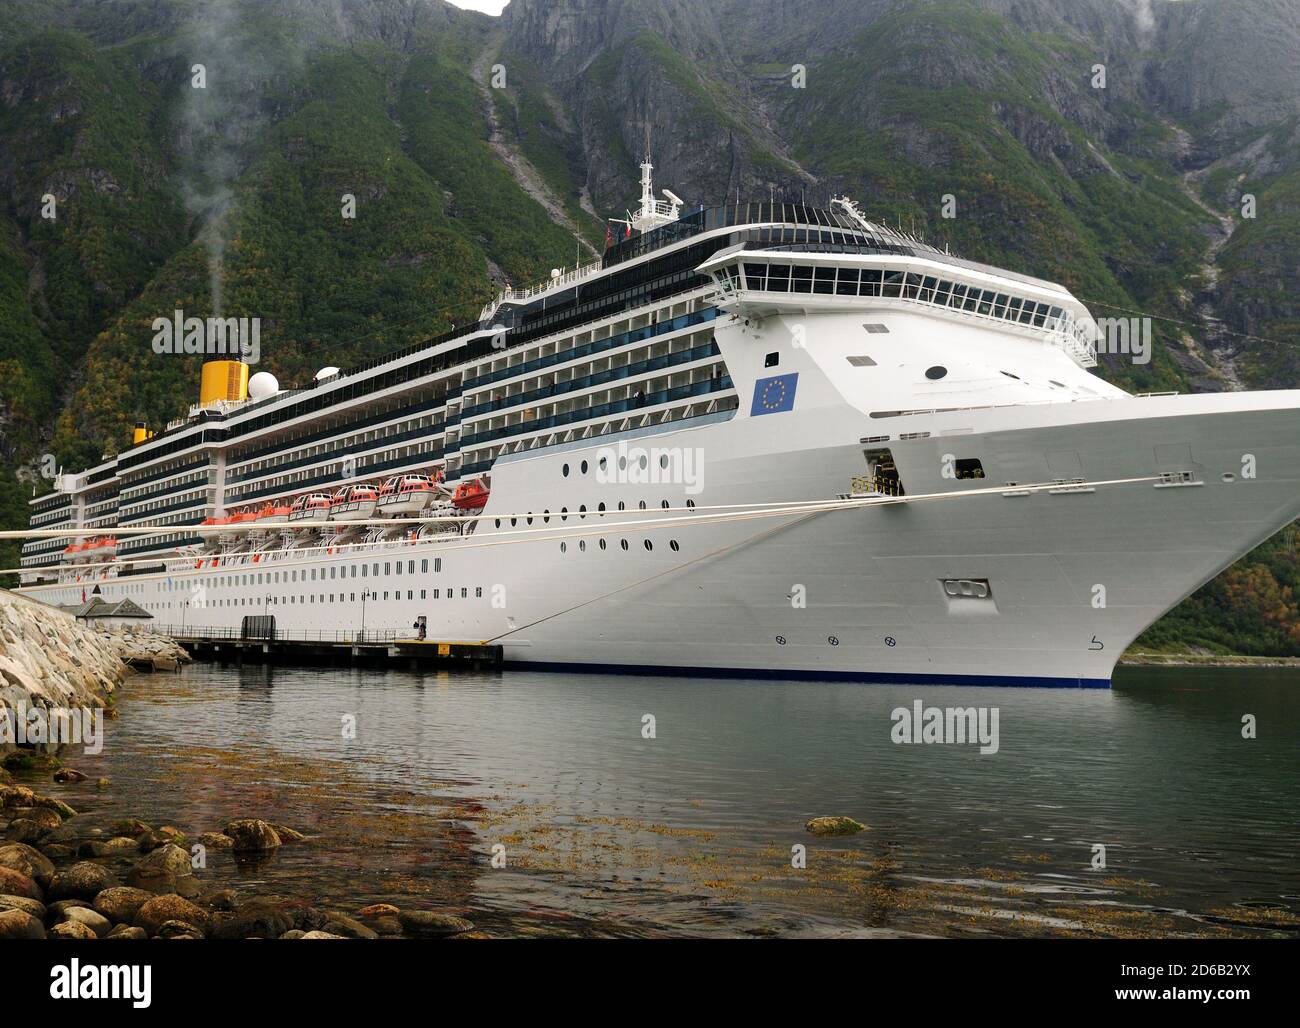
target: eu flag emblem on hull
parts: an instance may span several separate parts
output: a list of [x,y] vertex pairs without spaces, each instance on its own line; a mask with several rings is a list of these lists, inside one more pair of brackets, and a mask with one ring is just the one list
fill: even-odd
[[789,411],[793,409],[798,378],[798,372],[759,379],[755,385],[750,414],[754,416]]

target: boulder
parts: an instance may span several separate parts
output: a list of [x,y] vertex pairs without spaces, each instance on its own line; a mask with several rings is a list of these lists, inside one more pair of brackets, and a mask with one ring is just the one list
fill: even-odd
[[356,916],[362,918],[390,917],[397,917],[400,913],[400,909],[391,904],[385,903],[376,903],[364,907],[357,911]]
[[305,841],[308,837],[302,833],[283,825],[276,824],[271,826],[282,843],[292,843]]
[[139,907],[133,920],[136,925],[144,929],[151,936],[157,935],[163,924],[169,921],[182,921],[201,930],[205,929],[209,921],[208,916],[204,911],[180,895],[168,894],[153,897]]
[[96,938],[104,938],[112,928],[112,924],[108,918],[87,907],[77,906],[52,914],[51,919],[55,926],[68,922],[76,922],[90,929]]
[[93,900],[100,892],[120,884],[116,876],[102,865],[86,861],[81,861],[62,871],[56,872],[51,881],[49,892],[50,898],[57,900],[66,899],[74,899]]
[[20,843],[7,843],[0,846],[0,867],[8,868],[17,871],[34,879],[51,876],[54,872],[54,865],[46,856],[31,846]]
[[314,930],[303,933],[297,938],[306,939],[342,939],[346,937],[321,930]]
[[52,830],[61,826],[64,820],[56,810],[42,806],[15,808],[13,815],[15,820],[23,819],[34,822],[46,830]]
[[805,825],[805,829],[810,833],[822,836],[834,836],[855,834],[868,829],[866,826],[850,818],[842,816],[821,816],[809,820]]
[[78,770],[71,768],[62,768],[54,773],[53,780],[58,783],[73,783],[86,781],[88,776]]
[[35,917],[23,910],[12,909],[0,911],[0,940],[11,939],[44,939],[46,935],[44,927]]
[[200,844],[209,849],[228,849],[234,847],[234,840],[223,833],[208,832],[198,836],[197,841]]
[[32,877],[7,867],[0,867],[0,894],[21,896],[32,900],[41,901],[44,897],[42,890]]
[[49,829],[33,820],[26,818],[19,818],[11,821],[6,832],[6,837],[8,841],[30,844],[40,842],[47,833]]
[[112,857],[119,854],[139,852],[136,840],[124,836],[120,836],[104,840],[88,840],[81,843],[77,850],[77,855],[86,858]]
[[186,839],[185,833],[173,827],[165,826],[153,829],[138,838],[139,849],[144,852],[150,852],[166,845],[182,845]]
[[148,938],[148,934],[142,929],[138,927],[122,924],[118,924],[108,934],[107,938],[114,939],[144,940]]
[[90,927],[78,921],[68,920],[59,923],[50,928],[46,938],[81,941],[94,940],[99,937]]
[[250,898],[214,927],[211,934],[213,938],[278,938],[291,930],[309,931],[322,929],[327,920],[325,915],[304,901],[270,896]]
[[43,922],[47,912],[46,908],[41,902],[25,897],[10,895],[0,895],[0,911],[13,910],[21,910]]
[[404,911],[397,917],[405,934],[416,937],[425,938],[445,937],[472,930],[474,926],[472,922],[458,916],[436,911]]
[[403,933],[402,926],[396,916],[384,916],[370,919],[368,923],[380,937],[400,937]]
[[105,890],[96,895],[92,904],[93,909],[116,924],[129,924],[134,921],[136,913],[143,904],[155,896],[147,890],[125,886],[117,886]]
[[62,820],[67,820],[76,816],[77,812],[65,802],[54,797],[40,796],[35,803],[38,807],[54,811]]
[[200,940],[204,938],[203,932],[196,926],[181,920],[170,920],[165,922],[159,927],[156,937],[162,939],[187,939]]
[[323,931],[348,938],[359,939],[377,939],[379,934],[359,921],[339,911],[326,911],[327,920],[323,927]]
[[228,823],[222,831],[234,841],[233,849],[237,852],[255,852],[275,849],[281,845],[281,840],[275,829],[265,821],[254,819],[237,819]]
[[172,843],[167,843],[150,852],[136,864],[126,876],[126,884],[156,893],[175,893],[187,896],[194,896],[199,892],[200,886],[194,876],[189,853]]

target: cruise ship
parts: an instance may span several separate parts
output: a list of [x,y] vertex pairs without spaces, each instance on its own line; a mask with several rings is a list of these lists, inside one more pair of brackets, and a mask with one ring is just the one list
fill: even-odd
[[513,665],[722,675],[1106,687],[1118,658],[1144,627],[1300,514],[1300,391],[1132,396],[1095,375],[1098,322],[1062,285],[965,260],[868,219],[844,197],[823,208],[776,201],[689,209],[669,191],[658,199],[646,160],[640,207],[598,261],[497,296],[474,324],[348,369],[325,369],[308,388],[290,389],[234,360],[205,364],[198,405],[156,435],[139,426],[132,445],[32,501],[32,540],[23,547],[22,593],[56,605],[131,598],[163,629],[181,634],[489,642]]

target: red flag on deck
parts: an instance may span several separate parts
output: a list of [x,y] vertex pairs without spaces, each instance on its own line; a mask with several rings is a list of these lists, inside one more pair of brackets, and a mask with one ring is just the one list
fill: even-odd
[[605,248],[607,249],[612,245],[613,241],[612,230],[607,222],[605,237]]
[[632,227],[630,223],[626,225],[624,238],[630,238],[632,234]]

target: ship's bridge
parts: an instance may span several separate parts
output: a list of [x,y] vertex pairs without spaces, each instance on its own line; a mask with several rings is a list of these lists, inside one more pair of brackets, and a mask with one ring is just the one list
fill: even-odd
[[1081,368],[1096,367],[1097,327],[1087,309],[1064,289],[1048,282],[956,259],[937,251],[885,252],[875,245],[802,243],[771,245],[760,242],[742,242],[719,252],[699,267],[715,281],[719,308],[759,316],[777,313],[806,315],[820,311],[843,311],[846,307],[923,309],[939,317],[977,321],[1061,347]]

